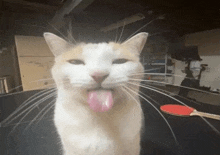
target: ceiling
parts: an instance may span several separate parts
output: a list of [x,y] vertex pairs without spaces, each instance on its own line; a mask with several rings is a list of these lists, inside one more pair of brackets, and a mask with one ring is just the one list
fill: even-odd
[[[67,27],[69,22],[71,22],[73,26],[77,24],[84,28],[95,27],[95,29],[100,31],[113,24],[117,25],[121,20],[124,24],[122,25],[118,24],[118,27],[108,31],[107,33],[113,32],[119,36],[121,31],[124,31],[127,37],[138,30],[149,32],[151,36],[162,36],[168,39],[174,40],[177,38],[189,33],[220,28],[220,2],[209,0],[201,0],[199,1],[187,0],[129,0],[63,0],[3,0],[0,4],[1,12],[0,16],[1,16],[0,30],[1,38],[11,36],[17,34],[26,34],[27,28],[28,25],[32,25],[32,29],[29,33],[42,35],[42,31],[49,29],[48,23],[53,28],[61,31]],[[138,14],[145,18],[128,24],[123,20],[137,14]]]

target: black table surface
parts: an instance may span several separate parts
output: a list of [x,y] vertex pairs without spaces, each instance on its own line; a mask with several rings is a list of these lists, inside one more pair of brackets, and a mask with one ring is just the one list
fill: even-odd
[[[197,116],[191,117],[179,117],[166,114],[163,114],[171,126],[178,142],[178,144],[176,143],[172,134],[167,124],[157,111],[146,101],[142,100],[142,105],[145,117],[145,123],[143,131],[141,144],[142,146],[141,155],[208,155],[220,155],[220,134],[208,125],[204,120]],[[53,97],[41,103],[41,106],[32,110],[18,126],[16,126],[22,116],[6,126],[1,125],[0,130],[0,155],[60,155],[62,154],[59,137],[56,132],[53,122],[53,108],[44,116],[42,120],[33,122],[29,125],[30,121],[40,112],[42,108],[54,99]],[[31,96],[43,90],[37,90],[8,95],[4,95],[0,96],[0,108],[1,114],[0,121],[2,121],[20,105]],[[190,102],[177,96],[176,98],[193,107],[200,111],[218,114],[220,114],[220,106],[216,106],[199,103]],[[144,93],[151,96],[156,102],[151,101],[158,109],[160,105],[169,104],[177,104],[177,102],[163,95],[145,90]],[[220,121],[211,119],[207,119],[209,123],[219,131],[220,131]],[[37,99],[30,103],[31,104],[36,103]]]

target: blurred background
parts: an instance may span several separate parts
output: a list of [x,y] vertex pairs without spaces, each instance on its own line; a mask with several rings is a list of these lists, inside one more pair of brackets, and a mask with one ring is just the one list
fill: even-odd
[[[219,114],[220,88],[220,2],[212,0],[202,0],[198,1],[187,0],[75,0],[0,0],[0,104],[0,122],[4,119],[31,96],[41,93],[41,96],[33,97],[29,104],[36,103],[41,104],[32,110],[30,114],[21,122],[23,112],[28,106],[14,114],[20,116],[7,126],[1,128],[0,138],[3,138],[0,147],[4,152],[3,154],[61,154],[59,143],[53,123],[53,108],[54,97],[50,98],[39,90],[53,87],[54,82],[51,78],[50,70],[54,62],[54,57],[42,36],[44,32],[51,32],[73,43],[78,42],[107,42],[111,41],[122,42],[139,32],[148,32],[149,36],[140,58],[146,70],[145,80],[150,80],[144,83],[166,92],[166,93],[199,110]],[[148,102],[142,100],[146,127],[143,137],[142,154],[185,154],[190,155],[200,154],[220,155],[219,138],[219,133],[198,117],[176,117],[165,114],[173,129],[181,145],[177,146],[168,126],[159,114],[152,107]],[[157,106],[170,103],[177,104],[176,101],[153,91],[142,89],[143,93],[153,98],[152,102]],[[29,123],[39,115],[41,119],[27,130],[25,130]],[[208,119],[210,123],[219,130],[220,126],[219,121]],[[187,93],[181,94],[181,86],[186,86],[193,89],[187,89]],[[9,133],[19,121],[20,125],[10,136]],[[42,103],[37,102],[42,99]],[[51,107],[47,107],[49,102]]]
[[[122,42],[137,33],[142,31],[150,33],[147,44],[143,50],[141,60],[148,72],[161,74],[153,74],[146,76],[147,79],[160,81],[159,85],[163,88],[175,93],[179,91],[179,86],[186,76],[185,67],[189,65],[195,79],[199,80],[199,89],[210,91],[215,93],[219,93],[220,85],[220,74],[219,70],[220,66],[220,10],[218,1],[213,1],[203,0],[199,1],[179,0],[166,0],[162,1],[156,0],[149,0],[145,1],[141,0],[76,0],[1,0],[0,6],[0,94],[7,93],[47,88],[53,84],[52,80],[45,81],[44,79],[51,78],[50,69],[53,64],[53,56],[42,37],[43,32],[52,32],[74,43],[82,41],[86,42],[115,41]],[[209,100],[212,96],[199,92],[191,91],[187,94],[191,98],[210,104]],[[219,98],[215,96],[211,104],[218,104]],[[205,69],[201,71],[201,65],[205,65]]]

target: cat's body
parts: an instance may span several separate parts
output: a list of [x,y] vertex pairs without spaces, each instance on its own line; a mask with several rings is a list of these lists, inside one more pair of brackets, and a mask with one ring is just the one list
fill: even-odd
[[[100,113],[96,113],[92,111],[85,106],[80,104],[88,104],[82,101],[83,102],[78,103],[71,94],[65,96],[59,97],[59,95],[56,103],[55,116],[55,122],[58,132],[61,137],[63,145],[67,155],[94,155],[92,154],[101,155],[103,154],[108,155],[138,155],[140,147],[140,133],[142,117],[142,112],[141,108],[137,106],[135,102],[131,98],[130,100],[125,97],[121,98],[125,100],[118,100],[113,104],[117,104],[117,110],[115,106],[110,112]],[[63,101],[63,97],[65,97],[66,101],[73,105],[66,107],[66,108],[61,105]],[[62,91],[59,91],[58,94],[63,93]]]
[[[47,32],[44,36],[51,50],[55,56],[55,63],[52,69],[52,74],[57,86],[57,99],[55,105],[54,121],[63,146],[64,154],[67,155],[138,155],[140,152],[140,138],[142,123],[143,122],[142,111],[138,95],[131,95],[125,88],[129,87],[129,76],[134,75],[132,78],[141,79],[143,75],[137,73],[143,73],[144,69],[139,61],[139,55],[147,39],[147,33],[140,33],[122,44],[114,43],[85,44],[71,45],[62,39]],[[132,86],[132,90],[137,94],[139,90],[139,87]]]

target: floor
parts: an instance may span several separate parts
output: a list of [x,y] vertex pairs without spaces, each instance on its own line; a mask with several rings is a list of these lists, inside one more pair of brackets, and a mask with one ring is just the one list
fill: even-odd
[[[146,101],[142,100],[142,105],[145,117],[145,123],[142,138],[142,146],[141,155],[198,155],[216,155],[220,154],[220,134],[216,132],[199,117],[178,117],[164,114],[164,116],[170,124],[175,135],[177,142],[175,140],[168,125],[157,111]],[[23,123],[21,123],[13,130],[20,118],[11,123],[7,126],[1,126],[0,131],[0,149],[1,155],[61,155],[62,153],[59,138],[57,134],[52,120],[53,118],[53,113],[52,109],[40,122],[33,122],[31,126],[27,127],[31,121],[50,100],[44,102],[42,106],[32,111]],[[15,108],[31,96],[40,91],[33,91],[31,92],[25,92],[10,96],[0,97],[0,107],[2,112],[1,119],[2,120],[8,116]],[[145,89],[143,90],[144,94],[150,95],[154,101],[150,100],[158,109],[161,105],[169,103],[178,104],[174,100],[154,92]],[[196,104],[183,99],[176,97],[176,98],[191,106],[195,107],[199,110],[206,110],[204,111],[220,114],[220,107],[218,106],[204,104],[202,103]],[[216,129],[220,131],[220,121],[208,119],[208,120]]]

